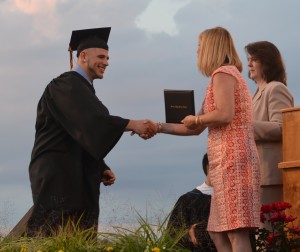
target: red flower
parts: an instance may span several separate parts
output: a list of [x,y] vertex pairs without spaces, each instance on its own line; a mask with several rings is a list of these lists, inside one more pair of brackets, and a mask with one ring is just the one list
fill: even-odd
[[257,232],[256,243],[257,251],[265,251],[266,248],[269,251],[290,251],[300,239],[300,228],[295,226],[291,227],[287,227],[288,223],[292,223],[297,217],[290,216],[286,216],[285,210],[292,207],[290,203],[284,202],[275,202],[268,205],[262,205],[261,210],[260,219],[262,223],[269,222],[271,223],[271,230],[267,230],[266,228],[259,228]]
[[270,222],[274,223],[275,222],[285,222],[286,218],[286,217],[285,213],[277,212],[279,213],[275,213],[271,216],[270,221]]
[[298,226],[294,226],[289,228],[288,228],[291,233],[296,234],[300,234],[300,230]]
[[271,206],[273,210],[278,211],[282,211],[288,208],[291,208],[292,207],[290,203],[286,202],[273,202]]
[[277,234],[269,234],[266,240],[266,242],[270,244],[271,243],[279,237],[279,235]]
[[285,222],[286,223],[292,222],[298,218],[296,217],[294,217],[290,215],[291,216],[286,217]]
[[264,213],[268,213],[273,212],[272,205],[262,205],[261,208],[261,212]]

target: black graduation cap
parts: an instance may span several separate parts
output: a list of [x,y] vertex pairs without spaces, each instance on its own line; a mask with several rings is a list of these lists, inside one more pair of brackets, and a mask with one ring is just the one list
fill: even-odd
[[81,51],[85,49],[90,48],[100,48],[108,50],[108,46],[107,44],[111,29],[111,27],[103,27],[101,28],[96,28],[80,30],[76,30],[72,31],[72,33],[69,45],[70,57],[71,69],[72,67],[72,53],[73,51],[77,51],[77,58]]

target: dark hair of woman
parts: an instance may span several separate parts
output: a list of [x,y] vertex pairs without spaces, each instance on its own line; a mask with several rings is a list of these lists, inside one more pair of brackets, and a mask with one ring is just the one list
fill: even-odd
[[257,42],[251,43],[245,46],[246,53],[250,55],[252,59],[257,61],[261,63],[262,69],[262,76],[264,80],[268,83],[272,81],[276,81],[281,82],[287,86],[287,81],[285,65],[282,57],[279,50],[275,45],[270,42],[266,41],[259,41]]

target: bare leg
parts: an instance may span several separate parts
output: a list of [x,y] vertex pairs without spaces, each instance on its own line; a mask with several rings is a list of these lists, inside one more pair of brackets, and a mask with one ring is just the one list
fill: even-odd
[[215,245],[217,249],[217,251],[222,252],[233,252],[231,244],[226,232],[209,232],[209,234]]
[[232,251],[235,252],[252,252],[252,250],[249,235],[249,230],[247,229],[236,229],[238,230],[227,231],[227,234],[229,239],[232,246]]

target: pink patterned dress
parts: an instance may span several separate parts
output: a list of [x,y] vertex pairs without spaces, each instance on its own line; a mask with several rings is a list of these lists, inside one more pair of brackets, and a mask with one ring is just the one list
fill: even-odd
[[258,227],[260,223],[260,187],[259,160],[254,139],[253,124],[252,99],[246,83],[239,71],[235,66],[222,66],[213,73],[209,86],[207,88],[206,95],[203,104],[203,113],[214,111],[216,106],[213,91],[213,76],[217,73],[221,72],[226,73],[236,78],[237,84],[235,94],[235,112],[233,120],[230,124],[208,128],[208,155],[210,167],[210,177],[214,190],[211,203],[211,210],[208,225],[208,231],[220,232],[243,228]]

